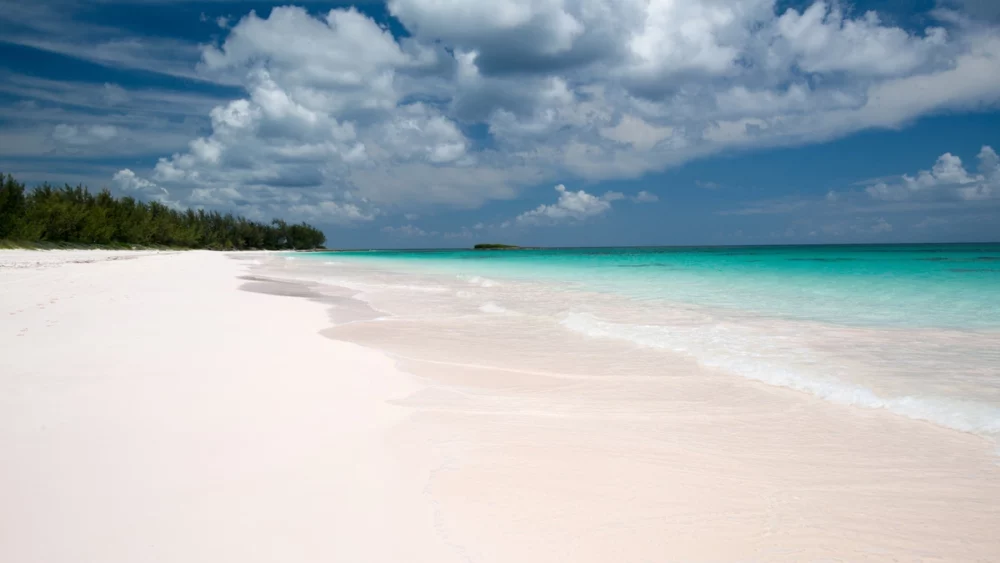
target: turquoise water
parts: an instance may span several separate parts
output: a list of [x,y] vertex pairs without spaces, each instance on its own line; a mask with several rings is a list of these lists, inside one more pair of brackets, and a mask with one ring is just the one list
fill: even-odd
[[[680,354],[708,369],[806,393],[834,403],[891,411],[900,415],[990,437],[1000,436],[1000,244],[669,248],[593,248],[492,251],[448,250],[426,251],[373,251],[298,254],[294,257],[327,284],[346,287],[387,317],[420,321],[427,332],[461,340],[474,332],[505,343],[505,349],[555,364],[579,351],[580,337],[618,350],[608,361],[623,373],[636,371],[630,352],[637,348],[664,355],[664,367]],[[649,376],[670,375],[653,369]]]
[[592,248],[492,251],[453,250],[340,252],[311,254],[310,258],[359,261],[376,266],[405,268],[417,271],[482,276],[491,278],[554,282],[571,287],[618,294],[637,300],[649,300],[711,307],[755,315],[841,324],[849,326],[970,329],[1000,328],[1000,244],[912,245],[655,248]]

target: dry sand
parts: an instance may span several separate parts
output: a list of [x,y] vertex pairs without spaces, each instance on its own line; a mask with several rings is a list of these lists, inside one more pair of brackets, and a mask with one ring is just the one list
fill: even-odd
[[[0,562],[20,563],[410,561],[453,561],[453,552],[437,535],[418,468],[403,467],[383,437],[406,413],[386,400],[407,394],[415,384],[381,353],[324,338],[317,333],[329,324],[323,307],[308,301],[238,290],[246,266],[221,254],[194,252],[107,261],[91,253],[2,253],[0,264],[44,262],[45,268],[0,269]],[[58,265],[58,256],[72,262],[86,256],[100,261]]]
[[[883,561],[1000,561],[1000,470],[993,446],[984,439],[879,412],[832,405],[795,392],[695,370],[690,364],[659,366],[673,377],[592,378],[577,372],[569,359],[540,372],[519,369],[512,349],[509,369],[470,366],[486,354],[434,329],[376,321],[329,326],[376,317],[338,288],[281,282],[294,273],[285,262],[265,255],[182,253],[77,263],[86,253],[0,253],[0,560],[19,563],[257,561],[322,562]],[[587,363],[602,357],[593,344]]]

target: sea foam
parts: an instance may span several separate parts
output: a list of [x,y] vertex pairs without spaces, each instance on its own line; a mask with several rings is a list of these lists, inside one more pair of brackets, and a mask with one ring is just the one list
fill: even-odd
[[694,357],[700,364],[763,383],[804,392],[833,403],[871,409],[883,409],[908,418],[930,422],[948,428],[993,437],[1000,435],[1000,408],[979,402],[941,397],[913,396],[884,397],[863,386],[822,374],[807,374],[779,365],[760,357],[751,345],[740,346],[729,336],[693,338],[683,337],[684,331],[664,326],[611,323],[588,313],[569,313],[560,321],[564,327],[591,337],[624,340],[643,347],[665,349]]
[[506,313],[508,310],[492,302],[488,302],[478,307],[481,312],[492,314],[499,314]]
[[495,287],[499,285],[497,281],[479,276],[458,275],[458,278],[470,284],[475,285],[486,288]]

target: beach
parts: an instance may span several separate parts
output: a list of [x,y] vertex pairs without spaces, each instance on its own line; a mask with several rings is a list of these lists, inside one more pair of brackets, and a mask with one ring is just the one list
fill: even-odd
[[[864,349],[842,366],[857,379],[777,379],[734,372],[731,357],[750,354],[734,336],[771,333],[781,342],[760,364],[769,366],[806,345],[838,359],[845,353],[826,344],[836,334],[875,350],[901,331],[916,331],[942,350],[952,341],[975,358],[993,341],[993,328],[840,326],[819,317],[765,322],[754,316],[713,317],[711,325],[727,330],[702,338],[704,312],[647,301],[633,311],[623,303],[648,296],[600,293],[598,286],[553,290],[552,283],[360,262],[336,255],[193,252],[0,251],[0,560],[21,562],[362,561],[492,562],[707,561],[992,561],[1000,551],[1000,458],[992,434],[994,388],[982,387],[982,402],[970,402],[976,374],[993,376],[987,362],[966,364],[954,386],[929,379],[907,403],[905,372],[933,365],[894,360],[869,374],[859,367],[874,365]],[[648,344],[651,320],[689,329],[687,339],[673,347]],[[816,364],[799,357],[781,369]],[[804,332],[817,340],[789,340]]]

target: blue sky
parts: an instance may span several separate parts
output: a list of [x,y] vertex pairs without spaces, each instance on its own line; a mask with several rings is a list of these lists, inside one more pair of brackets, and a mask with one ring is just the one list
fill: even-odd
[[0,22],[0,168],[30,183],[81,183],[175,206],[220,209],[263,220],[278,216],[322,226],[333,247],[443,247],[493,241],[543,245],[766,244],[1000,240],[1000,32],[1000,3],[990,0],[877,0],[849,4],[763,0],[397,0],[351,4],[320,2],[280,5],[257,2],[139,0],[3,2]]

